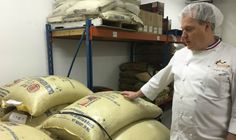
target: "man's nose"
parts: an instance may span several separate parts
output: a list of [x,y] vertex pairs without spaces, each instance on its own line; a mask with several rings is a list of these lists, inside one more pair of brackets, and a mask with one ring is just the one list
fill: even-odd
[[182,38],[186,38],[187,36],[186,32],[184,31],[183,30],[181,37]]
[[185,40],[187,37],[187,35],[185,31],[183,31],[181,36],[181,40]]

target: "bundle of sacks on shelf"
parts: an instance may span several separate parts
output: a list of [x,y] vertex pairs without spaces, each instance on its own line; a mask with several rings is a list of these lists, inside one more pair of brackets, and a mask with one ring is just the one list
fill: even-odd
[[126,62],[128,63],[124,63],[119,66],[120,71],[119,84],[119,90],[125,90],[136,91],[140,89],[156,72],[154,68],[146,63],[142,62]]
[[157,139],[164,140],[169,140],[169,131],[166,127],[156,120],[162,113],[162,110],[157,106],[140,98],[133,101],[126,100],[118,91],[110,91],[94,93],[79,82],[65,77],[55,76],[47,76],[45,77],[33,77],[20,79],[0,87],[1,112],[0,131],[1,139],[10,140],[13,138],[20,140],[32,140],[32,136],[36,140],[102,140],[128,140],[132,139],[139,140],[153,140]]
[[114,21],[118,21],[133,24],[144,24],[138,16],[140,11],[139,5],[141,4],[141,0],[55,0],[54,6],[52,13],[47,19],[49,23],[67,22],[84,20],[87,18],[94,18],[99,17],[103,19]]

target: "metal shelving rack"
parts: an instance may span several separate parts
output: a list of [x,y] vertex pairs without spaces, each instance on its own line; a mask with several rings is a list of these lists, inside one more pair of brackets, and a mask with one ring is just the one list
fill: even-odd
[[[131,60],[132,62],[133,54],[133,49],[135,42],[146,41],[156,42],[155,41],[170,43],[170,42],[174,42],[173,38],[170,36],[164,35],[160,35],[149,33],[139,32],[122,29],[118,28],[114,28],[101,26],[96,27],[91,25],[91,20],[87,19],[89,20],[86,20],[86,26],[84,27],[78,28],[56,29],[51,29],[51,25],[47,24],[46,25],[47,50],[48,54],[48,69],[49,75],[53,75],[54,73],[53,58],[53,48],[52,44],[53,38],[74,39],[79,39],[82,35],[85,29],[86,38],[85,36],[86,44],[87,68],[87,87],[91,89],[93,88],[93,74],[92,49],[92,40],[96,40],[117,41],[121,41],[134,42],[132,46],[131,47]],[[167,61],[167,57],[164,57],[164,62]],[[180,38],[177,38],[177,42],[180,42]],[[164,50],[167,52],[168,48]]]

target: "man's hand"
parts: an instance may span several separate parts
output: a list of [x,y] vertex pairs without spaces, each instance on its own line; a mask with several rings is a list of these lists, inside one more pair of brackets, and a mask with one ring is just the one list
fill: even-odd
[[236,140],[236,134],[228,133],[227,138],[226,140]]
[[122,91],[121,94],[126,98],[130,100],[133,100],[139,97],[141,97],[145,95],[140,91],[135,92],[131,91]]

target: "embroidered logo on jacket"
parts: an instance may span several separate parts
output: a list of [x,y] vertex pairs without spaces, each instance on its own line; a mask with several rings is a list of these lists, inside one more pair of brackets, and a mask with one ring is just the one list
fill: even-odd
[[227,62],[222,60],[219,60],[214,63],[219,67],[224,68],[229,68],[230,66],[231,65],[227,64]]

